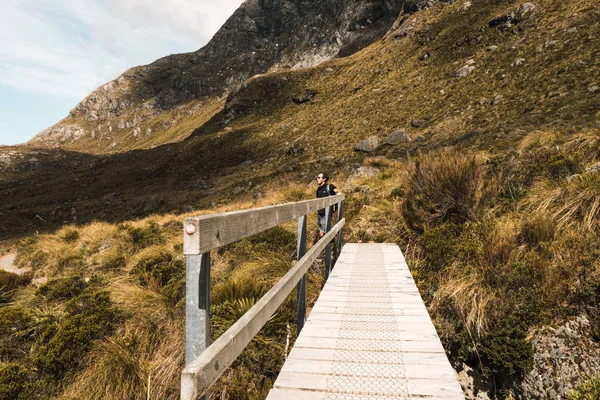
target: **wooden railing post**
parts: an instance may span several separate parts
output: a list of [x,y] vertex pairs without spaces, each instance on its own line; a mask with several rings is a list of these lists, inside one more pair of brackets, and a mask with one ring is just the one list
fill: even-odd
[[[306,273],[303,278],[297,283],[297,335],[299,336],[304,324],[306,316]],[[297,261],[301,260],[306,252],[307,216],[302,216],[298,218],[297,235]]]
[[[331,270],[331,243],[329,242],[325,248],[325,253],[324,257],[325,265],[325,281],[327,281]],[[331,227],[332,211],[330,206],[325,209],[326,229],[326,233],[330,231]]]
[[[342,230],[338,230],[337,245],[337,251],[336,262],[339,257],[341,253],[343,243],[342,242]],[[341,200],[338,204],[338,221],[341,221],[343,217],[342,206],[343,206],[343,202]]]
[[[210,252],[199,255],[186,255],[186,347],[185,364],[188,365],[202,353],[210,345]],[[200,400],[208,400],[209,397],[208,391]]]

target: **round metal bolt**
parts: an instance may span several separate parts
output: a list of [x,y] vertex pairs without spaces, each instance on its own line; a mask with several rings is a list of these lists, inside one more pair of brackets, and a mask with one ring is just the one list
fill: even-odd
[[185,229],[187,234],[190,235],[194,234],[196,231],[196,226],[192,224],[187,224]]

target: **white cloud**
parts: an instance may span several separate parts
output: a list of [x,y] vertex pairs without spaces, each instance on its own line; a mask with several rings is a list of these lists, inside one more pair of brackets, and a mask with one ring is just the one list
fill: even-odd
[[194,51],[203,46],[240,4],[243,0],[103,0],[4,0],[0,6],[0,84],[43,94],[57,95],[80,100],[98,86],[113,79],[130,67],[149,63],[157,59],[174,53]]

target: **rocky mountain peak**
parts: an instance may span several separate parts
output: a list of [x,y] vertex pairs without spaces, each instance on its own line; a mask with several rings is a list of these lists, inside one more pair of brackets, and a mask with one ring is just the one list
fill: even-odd
[[149,137],[155,136],[177,122],[174,118],[161,118],[161,114],[175,110],[189,116],[198,110],[190,108],[190,101],[220,98],[226,93],[253,75],[273,71],[309,67],[338,56],[350,55],[382,37],[394,22],[402,9],[413,11],[426,7],[432,0],[248,0],[241,5],[206,46],[192,53],[170,55],[145,66],[132,68],[116,79],[98,88],[71,111],[68,117],[37,135],[30,143],[51,147],[61,147],[96,152],[128,149],[164,143],[176,139],[168,136],[148,141]]

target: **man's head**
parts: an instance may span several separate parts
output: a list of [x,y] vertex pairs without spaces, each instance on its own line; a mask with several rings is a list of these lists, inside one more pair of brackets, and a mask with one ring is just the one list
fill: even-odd
[[322,172],[318,174],[317,175],[316,177],[317,183],[318,184],[320,185],[327,182],[329,178],[327,174]]

